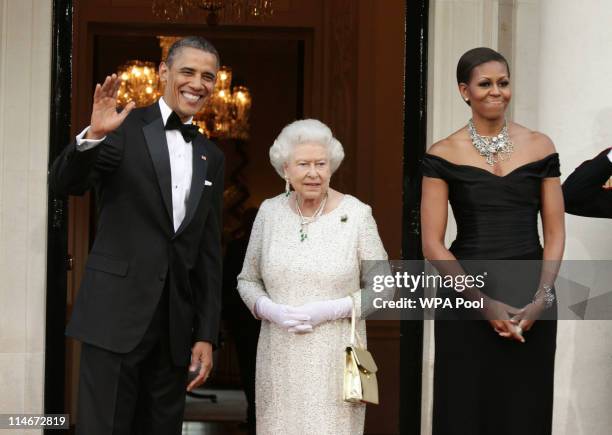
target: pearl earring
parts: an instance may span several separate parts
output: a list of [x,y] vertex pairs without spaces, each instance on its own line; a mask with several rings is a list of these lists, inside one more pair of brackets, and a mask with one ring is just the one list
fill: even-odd
[[288,177],[285,177],[286,182],[285,187],[285,196],[287,196],[287,198],[290,194],[290,185]]

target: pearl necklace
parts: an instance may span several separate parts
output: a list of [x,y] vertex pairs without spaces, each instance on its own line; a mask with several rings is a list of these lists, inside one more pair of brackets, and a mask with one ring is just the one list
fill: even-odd
[[470,119],[468,125],[468,130],[473,144],[481,156],[485,157],[488,164],[492,166],[500,160],[507,160],[512,152],[514,151],[514,146],[508,134],[507,122],[505,119],[502,130],[498,135],[492,136],[482,136],[478,134],[472,119]]
[[301,221],[300,224],[300,228],[299,232],[300,236],[300,241],[303,242],[307,239],[308,235],[308,225],[316,221],[322,214],[325,207],[328,196],[326,192],[325,196],[319,206],[313,215],[309,217],[305,217],[300,209],[299,202],[298,198],[296,193],[296,208],[298,212]]

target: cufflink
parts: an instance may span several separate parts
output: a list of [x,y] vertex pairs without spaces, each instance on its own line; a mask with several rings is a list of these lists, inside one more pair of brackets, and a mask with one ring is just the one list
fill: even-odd
[[205,161],[207,160],[207,157],[205,155],[201,155],[201,159]]
[[212,186],[212,182],[211,182],[207,180],[205,180],[204,183],[205,186]]

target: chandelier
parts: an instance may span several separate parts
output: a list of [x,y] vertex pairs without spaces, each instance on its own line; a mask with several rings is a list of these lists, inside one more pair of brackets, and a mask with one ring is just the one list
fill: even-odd
[[[200,132],[210,138],[249,140],[249,117],[252,100],[248,88],[244,86],[237,86],[231,87],[232,77],[232,69],[222,65],[217,75],[213,92],[208,98],[201,111],[194,116],[194,123],[200,128]],[[163,85],[160,81],[156,66],[153,62],[145,62],[137,60],[132,60],[121,66],[117,74],[121,81],[117,97],[117,104],[122,107],[133,101],[139,107],[147,106],[158,100],[163,93]],[[172,37],[159,37],[164,59],[166,57],[169,46],[178,38]]]
[[232,73],[231,68],[223,66],[218,72],[213,93],[207,100],[203,108],[194,118],[194,123],[199,126],[202,133],[210,137],[225,139],[236,139],[247,140],[249,136],[249,116],[251,104],[251,98],[249,90],[244,86],[236,86],[231,89]]
[[117,75],[121,81],[117,97],[117,101],[118,105],[123,107],[133,100],[136,103],[136,107],[142,107],[152,104],[160,98],[161,94],[159,87],[159,79],[155,63],[136,60],[132,60],[127,62],[119,68]]
[[262,20],[273,15],[273,0],[153,0],[152,7],[152,11],[155,16],[170,22],[179,20],[194,13],[198,9],[207,12],[207,23],[210,25],[217,25],[219,21],[240,22],[244,22],[250,18]]

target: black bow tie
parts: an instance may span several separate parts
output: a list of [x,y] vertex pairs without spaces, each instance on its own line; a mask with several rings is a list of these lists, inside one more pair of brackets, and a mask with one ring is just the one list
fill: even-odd
[[193,124],[183,124],[178,115],[173,111],[169,117],[167,121],[165,126],[165,130],[179,130],[183,137],[186,142],[190,142],[194,140],[198,133],[198,127]]

